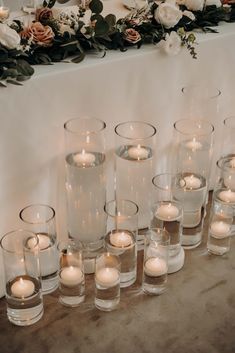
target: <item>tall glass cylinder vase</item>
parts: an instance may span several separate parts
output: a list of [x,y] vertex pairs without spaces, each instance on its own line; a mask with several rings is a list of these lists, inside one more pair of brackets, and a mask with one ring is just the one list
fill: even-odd
[[205,215],[205,207],[207,202],[209,181],[211,168],[212,150],[213,136],[214,128],[208,121],[183,119],[178,121],[174,124],[175,134],[175,139],[177,146],[176,154],[177,172],[182,173],[182,178],[185,183],[184,191],[178,195],[178,200],[183,199],[184,214],[183,215],[183,228],[182,245],[186,248],[192,248],[196,247],[201,243],[204,217]]
[[234,157],[234,168],[235,166],[235,116],[231,116],[227,118],[226,118],[223,123],[223,137],[222,141],[223,141],[221,154],[220,157],[225,156],[230,157]]
[[223,131],[221,127],[221,109],[222,93],[220,89],[216,87],[214,83],[202,80],[193,84],[188,85],[181,88],[181,98],[182,104],[181,117],[182,119],[203,120],[212,121],[215,129],[214,133],[214,137],[213,156],[211,167],[212,171],[209,185],[210,189],[213,189],[215,182],[214,175],[216,167],[216,161],[220,158],[221,154],[221,143],[222,139]]
[[138,224],[138,235],[137,240],[139,249],[144,247],[144,234],[150,225],[152,200],[152,179],[154,171],[155,155],[155,149],[156,127],[144,122],[131,121],[129,122],[121,123],[115,127],[116,138],[115,163],[115,168],[116,182],[115,189],[117,198],[130,200],[136,203],[139,207]]
[[[217,162],[217,181],[214,188],[213,199],[218,202],[220,202],[226,205],[230,205],[233,208],[235,216],[235,158],[232,154],[225,157],[221,157]],[[234,218],[231,230],[231,234],[234,235],[235,233],[235,217]]]
[[95,258],[102,247],[106,228],[106,220],[104,210],[106,198],[105,161],[104,133],[106,125],[103,121],[92,118],[78,118],[66,122],[64,126],[65,132],[65,142],[66,182],[67,202],[68,224],[68,232],[70,237],[77,239],[83,243],[84,249],[84,264],[86,273],[93,273],[95,268]]

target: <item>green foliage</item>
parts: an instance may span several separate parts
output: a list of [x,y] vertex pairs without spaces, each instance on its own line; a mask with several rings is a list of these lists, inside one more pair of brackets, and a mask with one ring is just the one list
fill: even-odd
[[[213,27],[218,26],[221,21],[231,22],[235,22],[235,5],[229,8],[212,6],[207,6],[201,11],[194,11],[195,21],[184,15],[174,28],[166,29],[154,19],[154,11],[159,5],[154,2],[149,2],[149,4],[140,9],[134,9],[124,18],[117,20],[115,14],[102,15],[103,8],[103,4],[101,0],[91,0],[88,7],[91,11],[90,23],[85,25],[83,21],[85,10],[82,6],[78,7],[78,13],[70,15],[65,14],[63,19],[59,21],[54,18],[44,19],[43,25],[49,26],[55,35],[50,46],[44,46],[33,42],[33,38],[25,38],[21,40],[21,49],[9,50],[0,44],[0,86],[5,87],[10,83],[21,86],[21,82],[30,78],[34,72],[32,65],[40,64],[43,65],[51,65],[55,62],[61,62],[59,61],[78,63],[84,60],[86,53],[90,51],[97,52],[99,56],[103,57],[108,50],[115,50],[126,51],[128,47],[133,46],[139,48],[145,43],[149,43],[156,44],[166,38],[166,34],[172,31],[176,31],[180,37],[182,46],[186,47],[193,58],[196,59],[197,55],[195,50],[196,38],[192,31],[197,30],[214,33],[217,32]],[[20,34],[24,28],[22,23],[18,20],[14,20],[10,27]],[[52,8],[57,0],[44,0],[43,7]],[[127,40],[127,34],[130,29],[136,34],[137,40]],[[61,23],[68,27],[68,31],[61,30]],[[183,11],[187,8],[181,4],[180,9]]]

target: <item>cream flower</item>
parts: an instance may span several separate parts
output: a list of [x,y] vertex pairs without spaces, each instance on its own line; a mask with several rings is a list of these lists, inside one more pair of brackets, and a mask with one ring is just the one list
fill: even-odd
[[170,34],[166,34],[165,40],[161,40],[158,46],[159,46],[161,50],[162,50],[167,54],[171,56],[177,55],[180,52],[181,48],[181,39],[179,35],[174,31],[173,30]]
[[221,1],[219,0],[205,0],[205,6],[208,6],[215,5],[217,8],[222,6]]
[[71,26],[65,24],[61,24],[59,28],[59,31],[62,36],[65,32],[67,32],[71,35],[74,35],[75,33],[74,29],[70,27]]
[[175,26],[179,21],[182,17],[182,12],[174,5],[170,3],[161,3],[157,8],[154,13],[154,17],[157,22],[161,24],[166,28],[170,28]]
[[20,43],[21,39],[18,33],[7,25],[7,24],[0,23],[0,43],[5,47],[9,49],[14,49],[18,47]]
[[195,11],[202,11],[203,9],[204,4],[204,0],[185,0],[185,6],[186,6],[188,10]]
[[193,21],[195,20],[195,16],[191,11],[185,10],[184,12],[183,10],[183,15],[187,17]]

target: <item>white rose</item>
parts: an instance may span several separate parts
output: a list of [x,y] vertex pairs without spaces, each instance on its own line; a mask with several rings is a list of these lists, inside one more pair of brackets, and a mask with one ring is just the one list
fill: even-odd
[[0,43],[4,46],[9,49],[15,49],[20,43],[21,39],[18,33],[7,25],[2,23],[0,23]]
[[166,28],[170,28],[175,26],[179,21],[182,17],[182,12],[175,6],[170,3],[161,3],[157,8],[154,13],[154,17],[157,22],[161,24]]
[[165,40],[161,40],[159,44],[160,49],[161,49],[166,53],[171,56],[177,55],[180,52],[181,48],[181,39],[179,35],[174,31],[173,30],[170,34],[166,34]]
[[195,11],[202,11],[203,9],[204,4],[204,0],[185,0],[185,6],[186,6],[188,10]]
[[187,17],[193,21],[195,20],[195,16],[191,11],[185,10],[184,12],[183,10],[183,15]]
[[217,8],[222,6],[221,1],[219,0],[205,0],[205,6],[208,6],[215,5]]

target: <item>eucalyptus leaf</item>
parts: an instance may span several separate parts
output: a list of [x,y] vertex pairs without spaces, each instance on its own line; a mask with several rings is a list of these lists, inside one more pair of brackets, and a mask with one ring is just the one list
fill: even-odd
[[26,61],[22,59],[18,59],[20,60],[17,60],[17,65],[16,67],[20,75],[25,76],[29,76],[29,77],[33,75],[34,74],[34,70],[30,64]]
[[95,32],[96,36],[102,36],[108,33],[109,31],[109,27],[108,23],[104,20],[100,20],[96,22],[95,27]]
[[101,1],[99,0],[93,0],[89,3],[89,7],[92,13],[94,13],[98,14],[102,12],[103,10],[103,5]]
[[105,20],[108,24],[110,29],[113,29],[111,28],[115,27],[116,23],[116,16],[112,14],[110,14],[106,16],[105,19]]
[[22,86],[22,84],[16,80],[11,79],[7,79],[6,82],[19,86]]
[[81,54],[77,56],[70,61],[74,63],[79,63],[83,61],[85,57],[85,53],[79,53]]

